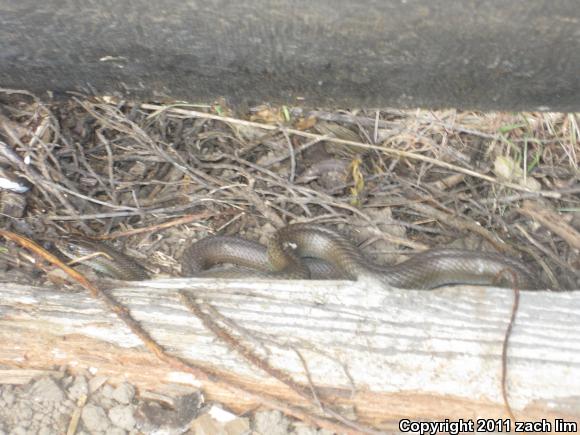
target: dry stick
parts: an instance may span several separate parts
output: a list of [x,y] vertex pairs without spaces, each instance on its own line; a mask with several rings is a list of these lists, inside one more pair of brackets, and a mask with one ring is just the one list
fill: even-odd
[[0,88],[0,93],[3,93],[8,95],[17,94],[21,94],[30,97],[37,103],[41,105],[40,100],[37,96],[30,92],[23,90],[14,89],[6,88]]
[[[578,272],[572,268],[569,264],[564,261],[557,255],[549,249],[544,246],[537,240],[529,234],[529,233],[521,224],[517,223],[515,226],[531,244],[557,264],[563,269],[577,274]],[[555,276],[553,271],[542,261],[541,264],[545,272],[554,288],[558,288],[558,281]]]
[[[179,290],[178,292],[184,305],[198,317],[207,329],[213,332],[216,336],[227,344],[236,351],[249,362],[291,388],[297,394],[312,403],[312,397],[304,387],[296,382],[286,373],[278,369],[273,367],[266,361],[240,342],[212,319],[207,314],[203,312],[199,304],[195,302],[189,294],[183,290]],[[210,304],[206,303],[202,305],[211,307],[213,309]]]
[[67,430],[66,435],[75,435],[77,432],[78,424],[79,424],[83,409],[87,401],[88,397],[86,394],[82,394],[78,400],[75,408],[71,416]]
[[376,111],[375,120],[373,134],[373,144],[376,144],[378,141],[378,129],[380,117],[380,111],[378,110]]
[[[261,173],[268,175],[272,180],[262,179],[267,182],[276,182],[280,186],[291,192],[297,192],[313,198],[305,201],[321,205],[324,202],[328,203],[335,207],[347,210],[371,223],[371,220],[357,208],[343,203],[337,202],[336,199],[328,195],[312,189],[304,187],[292,185],[271,171],[265,168],[232,155],[224,154],[224,155],[242,165],[247,166]],[[300,204],[300,202],[297,198],[293,198],[288,196],[287,200]],[[236,169],[236,167],[232,165],[232,169]]]
[[[75,142],[74,146],[77,152],[73,155],[76,161],[80,162],[80,163],[89,173],[106,191],[107,187],[105,183],[102,179],[100,175],[95,171],[87,160],[83,147],[79,144]],[[76,167],[80,170],[77,163]]]
[[[295,151],[296,154],[299,154],[318,143],[325,140],[331,136],[321,136],[321,137],[313,139],[299,146]],[[289,152],[288,154],[273,158],[261,164],[266,168],[269,167],[286,159],[292,156]]]
[[506,273],[511,276],[512,286],[514,292],[514,296],[510,318],[504,337],[502,344],[502,366],[501,379],[502,397],[510,418],[515,422],[515,416],[509,403],[507,387],[507,354],[509,341],[513,328],[519,306],[520,296],[520,291],[517,276],[513,270],[509,269],[504,269],[498,273],[497,280]]
[[305,375],[307,379],[310,390],[314,401],[318,404],[319,408],[323,409],[324,407],[323,403],[322,403],[316,390],[316,388],[311,376],[310,370],[309,369],[305,358],[298,349],[292,348],[300,360],[303,367]]
[[[511,203],[522,200],[529,199],[537,198],[537,195],[530,193],[522,192],[524,193],[516,193],[508,195],[502,196],[494,196],[486,198],[478,198],[477,201],[478,203],[483,205],[487,204],[491,204],[495,205],[497,203]],[[567,192],[559,189],[559,193],[566,194],[570,192]]]
[[[324,121],[348,123],[349,124],[360,124],[361,126],[387,129],[391,129],[396,127],[400,127],[400,124],[396,122],[381,120],[377,118],[373,119],[368,117],[345,114],[339,114],[321,111],[311,111],[306,114],[306,117],[314,117]],[[377,114],[380,112],[378,109]]]
[[60,268],[89,292],[93,298],[103,301],[108,309],[119,317],[132,332],[141,339],[147,349],[172,368],[189,373],[203,381],[228,389],[237,393],[242,393],[255,400],[265,405],[283,412],[310,423],[336,432],[362,433],[358,430],[354,431],[343,423],[337,422],[317,416],[308,411],[283,402],[274,397],[261,393],[254,392],[232,380],[226,381],[215,371],[186,361],[179,357],[168,354],[163,347],[156,342],[131,315],[127,308],[118,302],[112,297],[93,284],[84,276],[67,265],[55,256],[42,248],[30,239],[6,230],[0,230],[0,236],[12,241],[35,253],[44,259]]
[[[330,408],[319,400],[316,392],[299,384],[292,379],[287,373],[272,366],[265,360],[256,354],[210,318],[192,298],[185,290],[179,290],[180,299],[186,307],[196,315],[207,329],[211,331],[231,348],[237,352],[247,361],[254,366],[262,370],[281,382],[288,386],[291,390],[304,399],[310,404],[319,407],[322,412],[333,417],[351,428],[361,432],[361,433],[376,434],[380,433],[357,423],[346,418]],[[211,305],[204,303],[212,308]],[[309,375],[308,378],[311,382]]]
[[[330,137],[324,139],[327,141],[357,147],[363,149],[377,150],[389,155],[422,161],[454,171],[485,180],[490,182],[517,190],[536,194],[540,196],[555,198],[560,198],[561,194],[557,192],[540,190],[541,191],[533,191],[521,185],[514,183],[502,181],[496,178],[482,174],[478,172],[429,157],[414,153],[380,146],[366,144],[359,142]],[[167,108],[166,110],[173,113],[195,117],[209,119],[269,130],[283,130],[290,134],[314,139],[323,137],[321,135],[294,129],[286,128],[282,128],[274,125],[264,124],[227,117],[220,116],[197,111],[174,108]],[[141,108],[147,110],[161,111],[164,110],[164,106],[149,104],[141,104]]]
[[[255,149],[266,141],[276,136],[277,132],[273,131],[266,133],[259,137],[246,143],[243,147],[239,152],[239,156],[245,156],[251,153]],[[239,132],[231,126],[230,127],[236,136],[239,137]],[[150,117],[154,116],[156,114],[151,114],[147,116]]]
[[[309,387],[313,394],[314,399],[319,407],[321,406],[317,396],[307,363],[299,350],[294,347],[294,344],[282,343],[274,339],[271,335],[246,328],[224,315],[211,305],[205,304],[209,317],[215,321],[217,319],[225,325],[239,332],[244,338],[258,346],[265,352],[269,354],[269,350],[265,345],[266,342],[280,348],[290,350],[297,354],[301,360],[307,378],[309,382]],[[352,398],[356,391],[356,385],[345,364],[335,359],[332,355],[317,348],[309,350],[325,357],[329,359],[333,359],[336,363],[342,367],[344,374],[349,381],[350,385],[350,397]],[[264,298],[278,302],[277,298]],[[299,303],[306,304],[306,301],[300,299]],[[337,310],[332,311],[338,313],[343,311]]]
[[[487,133],[477,130],[467,128],[457,125],[450,124],[440,120],[414,114],[412,115],[404,111],[389,109],[378,109],[378,112],[385,112],[397,116],[407,118],[411,116],[420,123],[432,123],[442,127],[445,129],[493,140],[500,140],[500,135]],[[372,119],[367,117],[341,114],[337,114],[329,112],[317,111],[311,111],[306,116],[313,116],[320,119],[328,121],[355,124],[360,124],[366,126],[371,126],[376,122]],[[381,120],[379,120],[378,127],[386,129],[387,128],[391,129],[396,127],[400,127],[400,123]]]
[[[34,182],[50,204],[54,205],[49,193],[59,200],[62,205],[72,214],[76,214],[76,209],[65,196],[61,194],[60,190],[68,190],[57,184],[47,180],[34,169],[25,164],[21,157],[15,152],[4,142],[0,140],[0,155],[3,155],[33,182]],[[90,228],[85,224],[81,222],[81,226],[86,232],[90,232]],[[71,191],[70,193],[75,193]]]
[[[292,185],[269,170],[235,156],[225,155],[239,163],[254,169],[271,177],[271,182],[276,182],[282,187],[292,192],[299,192],[312,198],[296,198],[286,195],[283,200],[300,205],[307,203],[317,204],[322,206],[325,202],[335,207],[347,210],[360,217],[372,225],[374,230],[379,237],[390,242],[395,243],[415,249],[422,250],[429,249],[426,245],[400,238],[390,234],[386,234],[378,228],[376,224],[366,215],[361,210],[347,204],[340,203],[330,196],[311,189]],[[262,210],[264,207],[262,201],[252,201],[259,211],[268,217],[267,210]],[[227,167],[239,171],[239,168],[229,165],[220,165],[220,167]],[[272,220],[278,225],[282,226],[285,224]],[[256,189],[255,192],[264,193]],[[273,191],[271,195],[276,195]]]
[[433,183],[434,187],[442,191],[444,191],[451,188],[464,181],[466,175],[462,174],[453,174],[444,178]]
[[45,218],[48,220],[60,221],[83,220],[87,220],[119,217],[141,215],[154,214],[159,215],[163,213],[175,213],[190,209],[196,204],[210,202],[229,206],[230,207],[238,207],[231,202],[224,200],[209,198],[205,198],[199,199],[195,198],[185,205],[165,207],[147,209],[143,209],[133,212],[119,212],[107,213],[87,214],[79,215],[74,217],[68,216],[49,216]]
[[111,147],[109,143],[101,132],[97,129],[96,134],[98,139],[105,147],[107,155],[107,167],[109,180],[109,184],[111,195],[111,199],[116,205],[118,202],[115,185],[114,168],[114,158],[113,153]]
[[[292,196],[286,195],[283,199],[288,202],[292,202],[298,205],[309,203],[323,206],[324,202],[332,206],[350,211],[355,215],[359,216],[373,226],[375,233],[382,239],[418,250],[425,250],[429,247],[423,244],[400,238],[390,234],[386,234],[377,227],[376,223],[372,220],[360,210],[347,204],[337,202],[333,197],[311,189],[292,185],[269,170],[247,161],[234,156],[223,154],[241,164],[245,165],[269,176],[271,180],[264,179],[264,181],[276,182],[282,187],[292,192],[298,192],[304,195],[310,196],[310,198],[296,198]],[[266,211],[262,210],[263,206],[263,201],[258,201],[257,205],[254,200],[253,202],[262,213],[267,217]],[[240,171],[240,169],[232,165],[222,165],[219,167],[232,169]],[[265,194],[265,192],[258,190],[254,191]],[[276,195],[273,191],[269,195]],[[283,224],[276,224],[283,226]]]
[[295,179],[296,169],[296,160],[295,153],[292,141],[290,137],[287,132],[283,129],[282,128],[282,132],[286,140],[287,145],[288,147],[290,159],[290,166],[289,183],[293,183]]
[[[210,218],[216,216],[215,212],[206,211],[188,215],[159,224],[125,231],[116,232],[94,237],[94,239],[101,240],[107,240],[130,236],[143,233],[153,232],[179,225],[186,224],[191,222]],[[217,214],[233,214],[234,209],[228,210]]]
[[504,242],[494,237],[488,230],[477,224],[466,219],[446,213],[424,204],[414,203],[416,204],[411,203],[407,206],[418,212],[437,219],[440,221],[453,226],[461,230],[468,230],[480,235],[493,244],[495,248],[504,253],[508,253],[512,255],[516,254],[515,250]]
[[[74,213],[75,211],[65,198],[58,192],[52,189],[62,190],[66,191],[67,187],[72,191],[70,184],[64,179],[64,187],[50,181],[51,178],[50,173],[50,168],[46,166],[45,159],[41,158],[36,158],[40,167],[39,172],[32,168],[32,165],[25,163],[19,155],[11,149],[3,149],[2,151],[6,157],[32,180],[40,188],[51,192],[63,205]],[[11,140],[12,147],[18,146],[26,150],[28,156],[32,155],[32,147],[37,141],[46,153],[55,166],[57,173],[62,175],[62,170],[58,162],[44,142],[36,135],[33,136],[28,145],[23,144],[17,134],[13,132],[11,128],[5,125],[4,128]],[[46,125],[44,119],[41,125]],[[52,187],[50,188],[46,187],[45,184]],[[3,143],[2,147],[6,146]]]
[[535,220],[552,232],[558,235],[572,247],[576,249],[580,249],[580,233],[577,231],[570,225],[562,220],[559,216],[549,209],[541,209],[532,203],[527,201],[522,208],[518,208],[517,211],[521,214],[528,216]]
[[[155,153],[159,157],[171,164],[177,169],[201,185],[205,185],[204,179],[209,179],[214,182],[217,181],[203,173],[198,172],[184,164],[179,163],[153,141],[142,128],[135,123],[121,116],[118,110],[114,109],[109,106],[100,106],[83,102],[83,101],[76,100],[85,110],[97,119],[104,125],[133,137],[142,145]],[[97,107],[103,109],[109,116],[108,118],[102,115],[95,109]]]
[[46,179],[35,170],[24,163],[20,156],[13,151],[6,143],[0,141],[0,153],[4,155],[10,162],[14,164],[33,181],[37,184],[47,189],[61,201],[64,206],[72,212],[76,212],[75,208],[58,192],[61,191],[88,201],[109,207],[114,209],[125,210],[136,210],[135,208],[115,205],[92,198],[62,186],[59,184]]

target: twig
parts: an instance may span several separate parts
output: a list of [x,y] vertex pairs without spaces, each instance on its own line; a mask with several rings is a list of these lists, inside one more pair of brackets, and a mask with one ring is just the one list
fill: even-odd
[[286,132],[286,131],[282,129],[282,132],[286,140],[288,147],[290,158],[290,164],[291,162],[290,169],[289,182],[292,183],[294,182],[296,173],[296,159],[294,150],[291,138],[289,136]]
[[468,230],[480,235],[493,244],[493,246],[501,252],[515,255],[516,251],[510,246],[496,237],[489,231],[483,227],[462,217],[452,215],[436,209],[425,204],[417,203],[411,203],[407,206],[418,212],[435,218],[443,224],[450,225],[462,231]]
[[369,428],[365,427],[356,422],[350,420],[330,408],[325,404],[319,400],[318,395],[313,389],[311,392],[312,383],[308,389],[296,382],[286,373],[270,365],[267,361],[260,357],[234,337],[225,329],[212,320],[201,308],[185,290],[179,290],[180,299],[187,308],[198,317],[207,329],[211,331],[220,339],[239,354],[247,361],[254,366],[262,370],[286,385],[294,392],[304,399],[311,405],[319,407],[322,412],[336,419],[349,428],[361,433],[370,434],[377,434],[381,433]]
[[507,387],[507,369],[508,363],[507,356],[509,341],[515,323],[517,312],[519,307],[520,295],[519,285],[517,276],[512,269],[505,269],[500,272],[497,278],[499,279],[501,275],[507,274],[510,275],[513,289],[514,295],[510,317],[506,330],[502,344],[502,354],[501,358],[502,364],[501,380],[502,396],[508,414],[512,420],[512,422],[516,420],[509,401]]
[[[295,154],[299,154],[311,147],[327,139],[330,136],[321,136],[321,137],[313,139],[299,146],[295,152]],[[263,163],[262,165],[266,168],[270,167],[279,162],[283,161],[292,156],[291,152],[283,155],[279,157],[274,158]]]
[[[563,269],[567,270],[574,274],[578,275],[580,273],[572,268],[558,256],[549,249],[543,246],[540,242],[530,235],[528,231],[519,223],[515,225],[515,226],[530,243],[542,252]],[[554,288],[558,288],[558,281],[552,270],[546,265],[542,264],[543,267],[546,274],[549,278]]]
[[[205,211],[194,214],[188,215],[159,224],[141,228],[137,228],[132,230],[111,233],[101,236],[94,237],[94,239],[101,240],[108,240],[131,236],[144,233],[150,233],[175,226],[206,219],[216,216],[216,212]],[[221,212],[220,214],[233,212],[233,210]]]
[[[534,191],[524,186],[515,183],[507,182],[480,173],[469,169],[458,166],[429,157],[420,154],[358,142],[331,137],[327,137],[325,140],[330,142],[357,147],[361,149],[375,150],[389,155],[422,161],[457,172],[485,180],[489,182],[511,188],[512,189],[531,193],[540,196],[555,198],[560,198],[562,194],[552,191]],[[195,117],[209,119],[269,130],[283,130],[290,134],[315,139],[321,138],[321,135],[307,132],[299,130],[242,120],[230,117],[224,117],[207,113],[189,110],[174,108],[167,108],[166,110],[173,113]],[[143,104],[139,106],[146,110],[163,110],[163,106],[151,104]]]
[[523,208],[516,209],[519,213],[530,217],[538,222],[552,232],[559,236],[575,249],[580,249],[580,233],[577,231],[570,225],[565,222],[553,212],[548,209],[538,207],[529,201],[525,201]]

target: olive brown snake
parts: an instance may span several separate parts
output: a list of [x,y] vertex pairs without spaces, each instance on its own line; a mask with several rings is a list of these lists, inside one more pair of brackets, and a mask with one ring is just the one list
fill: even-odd
[[[277,230],[267,247],[238,237],[214,236],[199,240],[185,249],[182,259],[182,269],[185,276],[247,277],[266,276],[289,279],[305,279],[310,278],[329,279],[371,280],[389,287],[409,289],[430,289],[445,285],[458,284],[491,285],[524,289],[538,289],[543,285],[531,269],[519,260],[497,253],[450,249],[436,249],[420,253],[397,265],[383,266],[370,262],[355,245],[343,236],[325,227],[309,224],[293,224]],[[148,279],[147,271],[135,260],[106,245],[81,238],[65,238],[55,243],[62,253],[71,258],[98,252],[105,254],[88,259],[88,265],[117,279],[130,280]],[[223,263],[231,263],[240,267],[232,272],[212,273],[211,267]]]

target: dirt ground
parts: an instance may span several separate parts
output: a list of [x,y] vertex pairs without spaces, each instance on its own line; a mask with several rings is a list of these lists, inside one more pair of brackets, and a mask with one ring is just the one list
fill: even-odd
[[[5,372],[0,387],[0,435],[100,434],[111,435],[161,433],[169,435],[186,433],[200,435],[242,435],[246,434],[263,435],[331,435],[328,431],[315,429],[295,420],[286,418],[278,411],[258,411],[246,416],[239,417],[225,410],[218,404],[205,403],[201,392],[193,390],[187,391],[182,386],[179,396],[139,392],[129,383],[122,383],[116,386],[109,384],[105,377],[88,374],[71,376],[62,371],[55,371],[48,374],[38,374],[30,381],[21,385],[11,384]],[[20,377],[13,372],[13,379]]]
[[[70,233],[105,241],[141,262],[152,275],[180,276],[180,256],[188,243],[211,234],[237,235],[265,244],[276,230],[291,222],[310,222],[335,228],[356,242],[367,256],[380,263],[394,263],[423,250],[445,246],[497,251],[519,258],[538,273],[548,289],[560,291],[580,288],[580,172],[578,168],[580,134],[578,114],[544,113],[480,113],[476,112],[374,109],[315,109],[267,105],[251,108],[234,108],[222,100],[208,105],[140,103],[103,97],[72,96],[68,101],[49,101],[21,91],[1,90],[0,95],[0,165],[2,229],[28,237],[50,251],[54,240]],[[21,386],[5,381],[0,387],[0,434],[68,433],[152,433],[158,429],[143,409],[159,406],[159,400],[141,396],[129,383],[113,386],[91,374],[70,376],[65,370],[36,378]],[[213,424],[208,404],[199,403],[166,433],[222,433],[304,434],[325,433],[267,410]],[[0,242],[1,281],[44,282],[52,267],[10,241]],[[180,399],[202,397],[198,391]]]

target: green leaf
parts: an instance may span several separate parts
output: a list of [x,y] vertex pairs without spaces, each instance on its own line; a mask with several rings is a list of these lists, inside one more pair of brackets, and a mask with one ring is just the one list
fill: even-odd
[[503,134],[507,133],[514,130],[524,127],[526,127],[526,124],[508,124],[499,128],[499,132]]

